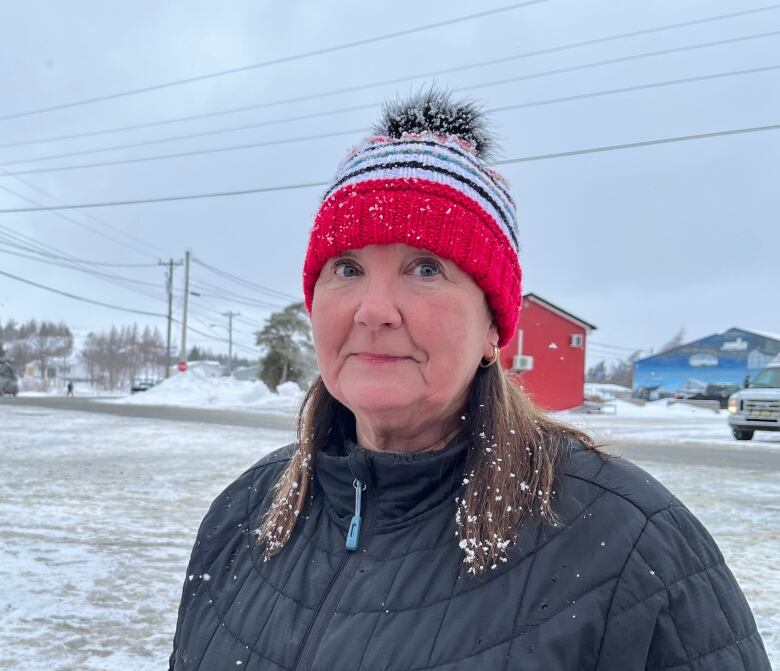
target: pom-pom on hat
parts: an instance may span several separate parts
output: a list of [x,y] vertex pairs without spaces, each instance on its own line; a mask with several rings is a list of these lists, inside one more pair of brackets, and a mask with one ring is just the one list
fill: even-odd
[[449,94],[432,89],[405,100],[386,103],[381,121],[373,127],[374,135],[349,151],[340,165],[334,179],[324,195],[311,232],[303,272],[304,293],[307,309],[311,311],[314,287],[323,265],[331,258],[347,250],[375,244],[402,243],[430,251],[453,262],[470,275],[485,294],[499,332],[499,347],[508,344],[516,329],[521,301],[521,269],[519,264],[516,210],[505,179],[487,164],[494,142],[481,111],[473,102],[453,102]]

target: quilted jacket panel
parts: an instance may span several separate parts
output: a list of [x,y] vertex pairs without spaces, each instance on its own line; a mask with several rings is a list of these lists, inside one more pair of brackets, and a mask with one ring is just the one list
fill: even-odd
[[[455,533],[455,501],[463,474],[463,452],[457,445],[431,457],[398,459],[357,449],[318,456],[312,504],[281,554],[264,562],[252,531],[258,528],[275,483],[292,453],[290,445],[266,457],[236,480],[215,500],[201,525],[185,580],[170,669],[177,671],[219,671],[223,669],[349,671],[566,670],[631,671],[635,669],[762,671],[770,668],[749,607],[713,540],[695,517],[651,476],[623,459],[606,459],[582,446],[574,446],[562,472],[555,506],[562,523],[546,527],[529,520],[520,530],[509,560],[480,577],[465,575]],[[345,550],[345,535],[354,500],[354,478],[369,482],[363,497],[365,521],[358,552]]]

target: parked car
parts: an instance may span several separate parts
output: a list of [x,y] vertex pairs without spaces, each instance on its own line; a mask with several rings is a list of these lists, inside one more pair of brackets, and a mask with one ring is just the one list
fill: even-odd
[[4,359],[0,359],[0,396],[6,395],[17,396],[19,391],[19,389],[16,372],[10,361]]
[[131,386],[131,393],[137,393],[146,391],[153,387],[157,384],[154,380],[144,379],[145,380],[140,380]]
[[719,402],[721,408],[727,409],[729,397],[741,389],[740,385],[729,383],[717,383],[715,384],[708,384],[704,391],[691,396],[689,400],[715,400]]
[[706,391],[707,383],[703,381],[693,378],[689,378],[682,383],[674,393],[674,399],[688,399],[699,393],[702,393]]
[[756,430],[769,431],[780,431],[780,356],[755,376],[749,387],[736,392],[728,400],[729,422],[734,437],[738,440],[751,440]]

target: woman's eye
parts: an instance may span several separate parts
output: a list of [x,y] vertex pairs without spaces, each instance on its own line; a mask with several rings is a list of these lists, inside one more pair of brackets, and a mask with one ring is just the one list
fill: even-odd
[[341,261],[334,264],[334,273],[338,276],[344,277],[348,278],[357,276],[359,273],[358,269],[350,263],[345,261]]
[[431,259],[422,259],[415,262],[414,272],[417,276],[428,277],[432,277],[441,273],[441,267],[439,263]]

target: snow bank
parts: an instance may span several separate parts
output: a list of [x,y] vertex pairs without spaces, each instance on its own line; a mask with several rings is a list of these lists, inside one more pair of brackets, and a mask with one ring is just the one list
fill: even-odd
[[[672,404],[666,398],[639,406],[628,401],[618,400],[605,405],[603,414],[580,414],[567,412],[553,413],[557,418],[580,427],[600,441],[606,443],[623,442],[672,444],[677,443],[699,444],[711,446],[745,446],[733,437],[728,422],[728,414],[724,411],[717,412],[713,410],[679,403]],[[749,446],[773,449],[780,447],[780,433],[758,431]]]
[[262,381],[240,381],[230,377],[213,377],[205,370],[193,369],[185,373],[178,374],[148,390],[110,401],[109,402],[139,405],[162,405],[231,410],[270,412],[284,414],[293,414],[297,412],[304,395],[299,386],[291,381],[278,386],[277,393],[271,392]]
[[[726,416],[724,412],[719,413],[712,409],[694,406],[682,403],[671,403],[667,398],[655,401],[648,402],[644,405],[640,405],[624,400],[617,400],[610,404],[614,406],[616,415],[628,417],[662,417],[685,416],[719,417],[725,420]],[[607,407],[605,414],[611,410]]]
[[[74,396],[79,397],[91,398],[98,397],[115,397],[122,392],[106,390],[80,381],[74,384]],[[22,388],[19,393],[19,397],[41,397],[64,396],[68,395],[66,387],[52,384],[48,389],[44,391],[36,389],[26,389]]]
[[630,395],[632,391],[631,388],[615,384],[607,383],[584,383],[584,393],[586,397],[593,396],[600,396],[610,398],[621,395]]

